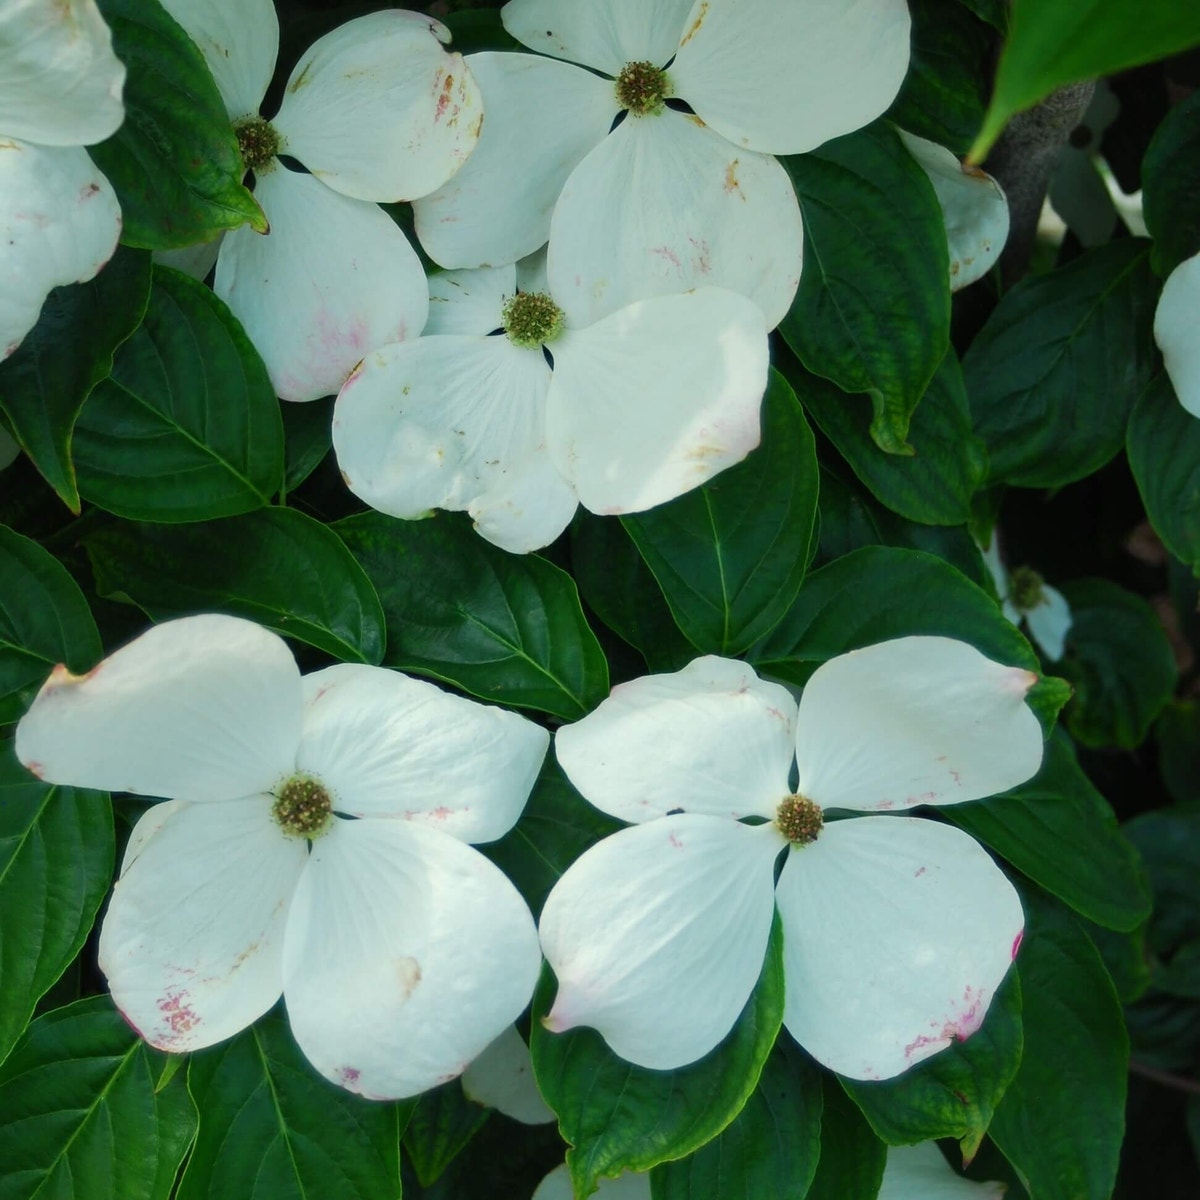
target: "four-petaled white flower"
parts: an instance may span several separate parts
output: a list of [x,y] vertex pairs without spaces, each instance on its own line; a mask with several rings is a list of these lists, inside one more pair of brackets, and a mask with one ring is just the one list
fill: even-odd
[[[355,494],[380,511],[403,518],[423,517],[432,508],[467,509],[483,537],[511,552],[522,553],[547,545],[564,530],[580,502],[592,512],[608,514],[646,510],[694,488],[741,459],[760,442],[759,412],[768,372],[768,337],[758,306],[736,293],[713,287],[634,303],[590,326],[577,326],[545,291],[518,291],[518,270],[511,266],[437,275],[430,280],[431,314],[425,337],[384,347],[367,356],[339,393],[333,417],[333,442],[345,482]],[[520,283],[537,287],[536,267],[529,267]]]
[[[593,713],[556,734],[558,760],[582,795],[601,810],[634,824],[588,849],[555,884],[540,917],[541,946],[560,983],[547,1028],[595,1027],[618,1055],[643,1067],[669,1069],[692,1062],[711,1050],[733,1026],[761,972],[776,905],[782,922],[786,987],[784,1024],[819,1063],[857,1079],[888,1079],[978,1029],[1019,945],[1024,919],[1017,893],[985,851],[968,835],[949,824],[888,814],[829,820],[829,809],[874,813],[973,800],[1007,790],[1036,774],[1043,753],[1040,725],[1024,698],[1036,675],[990,661],[970,645],[924,635],[885,642],[829,660],[811,675],[798,706],[784,687],[760,680],[747,664],[706,656],[674,674],[645,677],[619,686]],[[788,856],[775,883],[775,862],[786,847]]]
[[0,280],[0,361],[12,354],[37,321],[45,298],[55,286],[91,280],[111,258],[122,228],[119,204],[111,186],[83,148],[112,136],[124,119],[123,91],[126,69],[113,53],[111,34],[93,0],[12,0],[0,6]]
[[1045,582],[1041,575],[1027,567],[1020,567],[1010,572],[1005,566],[1000,553],[998,533],[994,530],[989,544],[981,553],[993,579],[1005,618],[1015,625],[1026,622],[1031,636],[1051,663],[1064,658],[1066,637],[1074,621],[1068,602],[1061,592]]
[[558,0],[511,0],[501,12],[506,29],[522,44],[555,57],[483,52],[467,59],[483,91],[488,114],[480,146],[462,173],[415,205],[417,234],[429,255],[446,268],[514,262],[549,241],[550,289],[573,322],[584,326],[638,299],[707,284],[730,288],[757,301],[772,329],[788,311],[799,283],[803,224],[788,173],[772,155],[804,152],[866,124],[885,111],[900,87],[909,61],[910,21],[905,0]]
[[[279,113],[268,122],[258,115],[278,57],[279,26],[272,0],[165,0],[165,5],[203,52],[236,130],[247,167],[255,172],[254,194],[270,224],[265,236],[244,227],[224,237],[218,254],[214,289],[240,320],[264,360],[279,396],[301,402],[336,392],[361,356],[381,345],[419,335],[427,316],[428,292],[420,261],[396,223],[375,203],[414,199],[439,187],[459,169],[478,140],[482,114],[478,89],[460,55],[444,51],[450,32],[435,19],[393,8],[349,21],[318,40],[300,59],[288,80]],[[298,159],[312,174],[289,170],[278,161],[280,153]]]
[[340,664],[302,677],[283,639],[246,620],[207,614],[156,626],[81,677],[57,667],[16,729],[17,755],[28,768],[46,781],[170,798],[151,807],[135,826],[102,928],[98,959],[119,1009],[149,1043],[171,1053],[200,1049],[235,1035],[284,997],[296,1041],[321,1075],[370,1098],[409,1097],[455,1076],[522,1012],[531,995],[541,963],[532,916],[510,881],[468,843],[495,840],[517,822],[550,740],[544,730],[517,714],[475,703],[384,668]]
[[1167,279],[1157,306],[1154,323],[1154,336],[1163,356],[1165,367],[1179,402],[1193,416],[1200,418],[1200,252],[1176,266]]

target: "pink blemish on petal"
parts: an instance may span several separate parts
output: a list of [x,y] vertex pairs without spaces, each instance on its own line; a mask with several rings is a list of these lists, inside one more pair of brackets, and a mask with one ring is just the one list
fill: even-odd
[[200,1019],[188,1002],[188,993],[181,990],[169,990],[167,994],[157,1002],[157,1006],[172,1034],[178,1037],[186,1034],[200,1023]]
[[143,1032],[129,1016],[127,1013],[118,1007],[118,1012],[121,1017],[138,1038],[142,1039],[143,1041],[147,1040]]
[[[939,1035],[920,1035],[911,1042],[907,1044],[904,1050],[904,1056],[907,1061],[912,1062],[914,1053],[934,1044],[939,1050],[945,1047],[949,1042],[952,1035],[943,1034]],[[922,1054],[922,1058],[927,1057]]]
[[958,786],[962,786],[962,780],[961,773],[957,770],[951,769],[949,773],[954,783]]
[[927,869],[926,867],[922,866],[914,873],[914,877],[919,877],[926,873]]
[[348,1088],[357,1083],[360,1077],[361,1073],[359,1069],[354,1067],[342,1067],[337,1069],[338,1082],[344,1087]]
[[706,240],[699,240],[689,237],[689,242],[696,252],[695,264],[697,272],[701,274],[711,273],[710,249]]
[[37,761],[29,761],[24,763],[26,769],[32,773],[38,780],[44,780],[44,773],[45,769],[43,764]]
[[683,844],[674,832],[671,832],[668,839],[670,845],[675,848],[679,849],[683,849]]
[[657,247],[651,247],[651,253],[670,262],[677,270],[680,266],[680,261],[678,255],[669,247],[664,245]]
[[1013,941],[1011,949],[1011,959],[1015,961],[1023,940],[1023,930],[1016,935]]
[[1022,698],[1038,682],[1039,676],[1032,671],[1014,668],[1006,674],[1004,686],[1004,690]]
[[453,75],[447,74],[442,84],[437,99],[434,117],[434,123],[440,123],[451,103],[451,98],[455,80]]

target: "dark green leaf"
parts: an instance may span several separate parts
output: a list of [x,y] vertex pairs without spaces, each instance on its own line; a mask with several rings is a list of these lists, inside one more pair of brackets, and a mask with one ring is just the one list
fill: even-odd
[[144,316],[150,293],[151,263],[149,254],[120,247],[107,265],[92,281],[56,288],[47,296],[39,321],[14,354],[0,364],[0,406],[10,421],[17,440],[49,484],[72,510],[78,513],[80,505],[71,453],[72,434],[80,411],[93,387],[111,372],[115,350],[135,331]]
[[436,1181],[488,1120],[493,1111],[471,1101],[465,1095],[458,1079],[420,1095],[416,1101],[403,1136],[404,1149],[423,1187],[428,1187]]
[[1129,1004],[1141,997],[1149,987],[1151,975],[1150,955],[1146,942],[1146,925],[1130,933],[1114,931],[1084,920],[1082,925],[1098,951],[1122,1003]]
[[578,719],[608,694],[607,665],[596,638],[585,621],[573,580],[564,572],[536,555],[515,556],[500,550],[474,533],[466,516],[443,514],[421,521],[402,521],[372,511],[340,521],[334,526],[375,585],[383,606],[387,628],[386,665],[440,679],[483,699],[544,711],[567,720]]
[[299,487],[324,459],[331,447],[332,397],[305,403],[282,402],[281,407],[285,441],[285,467],[284,490],[289,493]]
[[1160,991],[1176,997],[1200,1000],[1200,940],[1195,940],[1187,943],[1172,955],[1169,962],[1161,965],[1153,977],[1153,986]]
[[479,8],[447,13],[442,19],[450,30],[453,38],[453,49],[462,54],[484,51],[520,51],[522,47],[503,26],[499,9]]
[[1181,700],[1167,705],[1160,714],[1154,732],[1159,751],[1159,768],[1164,782],[1173,799],[1180,803],[1200,803],[1200,700]]
[[1188,806],[1173,806],[1140,816],[1126,823],[1122,828],[1142,857],[1154,895],[1154,915],[1149,928],[1152,949],[1161,956],[1168,956],[1185,943],[1200,939],[1200,808]]
[[114,52],[129,69],[124,91],[126,119],[114,136],[89,150],[117,192],[123,214],[123,241],[128,245],[157,249],[188,246],[247,223],[264,233],[268,225],[260,207],[241,182],[245,170],[229,116],[202,55],[185,32],[156,0],[98,0],[99,7],[113,33]]
[[533,1000],[531,1047],[538,1084],[549,1105],[559,1114],[560,1131],[571,1146],[566,1158],[578,1197],[591,1195],[602,1177],[618,1175],[622,1170],[645,1171],[662,1162],[688,1155],[713,1139],[735,1119],[753,1093],[780,1028],[783,1005],[782,934],[777,916],[759,982],[730,1034],[710,1054],[696,1063],[670,1072],[638,1068],[616,1057],[596,1031],[584,1027],[553,1035],[544,1029],[539,1018],[548,1011],[554,990],[553,976],[547,968]]
[[74,450],[81,494],[101,507],[130,519],[175,522],[206,520],[246,512],[265,505],[281,485],[283,472],[283,433],[278,404],[261,360],[230,310],[206,287],[177,271],[156,266],[145,322],[117,353],[111,377],[94,388],[76,424]]
[[1058,487],[1095,472],[1121,450],[1130,411],[1149,377],[1154,359],[1152,325],[1156,294],[1149,265],[1148,242],[1125,238],[1089,251],[1068,265],[1020,282],[1003,298],[964,357],[963,368],[976,429],[988,446],[992,480],[1028,487]]
[[790,386],[773,370],[764,402],[762,444],[740,464],[725,471],[709,483],[658,508],[621,519],[660,586],[680,630],[703,652],[735,654],[772,629],[793,601],[803,579],[817,505],[818,476],[814,440]]
[[196,1126],[196,1115],[181,1077],[156,1092],[165,1057],[140,1042],[106,996],[83,1000],[37,1019],[0,1069],[0,1194],[10,1200],[167,1200]]
[[331,529],[295,510],[273,507],[218,521],[185,526],[115,523],[102,526],[84,538],[100,596],[133,601],[157,622],[194,612],[222,612],[256,621],[279,633],[313,645],[340,660],[380,664],[384,651],[384,616],[373,586],[346,547]]
[[1200,210],[1195,202],[1200,190],[1200,93],[1196,93],[1171,108],[1151,141],[1142,163],[1143,211],[1147,229],[1154,239],[1153,260],[1158,273],[1166,277],[1179,263],[1200,251]]
[[886,1163],[887,1150],[856,1106],[842,1090],[832,1076],[825,1076],[821,1133],[821,1151],[816,1175],[805,1200],[876,1200]]
[[989,1133],[1038,1200],[1109,1200],[1114,1185],[1123,1131],[1129,1046],[1119,1002],[1099,955],[1074,918],[1060,905],[1031,890],[1023,896],[1027,918],[1026,934],[1018,960],[1024,1000],[1025,1049],[1020,1068],[996,1111]]
[[929,180],[887,122],[881,121],[827,143],[811,153],[781,158],[796,188],[804,219],[805,239],[804,270],[796,299],[779,332],[809,370],[834,382],[844,391],[870,393],[874,414],[870,434],[881,448],[891,453],[910,453],[906,441],[910,418],[948,348],[950,315],[949,254],[941,209]]

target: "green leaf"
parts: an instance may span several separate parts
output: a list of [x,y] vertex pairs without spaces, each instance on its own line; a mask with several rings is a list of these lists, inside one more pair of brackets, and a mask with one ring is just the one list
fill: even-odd
[[595,1030],[580,1027],[558,1035],[547,1032],[539,1020],[549,1009],[554,990],[553,974],[546,968],[534,998],[530,1045],[538,1084],[549,1105],[558,1113],[560,1131],[571,1146],[566,1158],[578,1197],[594,1193],[600,1179],[628,1170],[645,1171],[660,1163],[685,1156],[711,1141],[734,1120],[752,1095],[781,1026],[783,1004],[782,932],[776,915],[764,967],[756,987],[729,1035],[708,1056],[686,1067],[668,1071],[641,1069],[616,1057]]
[[283,433],[278,404],[261,360],[231,312],[208,288],[177,271],[156,266],[145,322],[118,352],[111,376],[93,390],[76,424],[74,450],[81,494],[104,509],[134,520],[185,522],[230,516],[264,506],[281,485],[283,474]]
[[1154,894],[1154,913],[1150,927],[1150,943],[1156,954],[1168,956],[1185,943],[1200,939],[1200,808],[1176,805],[1142,815],[1126,823],[1123,828],[1125,834],[1141,854]]
[[380,664],[385,646],[384,617],[375,589],[344,544],[330,528],[296,510],[273,507],[223,520],[184,526],[115,522],[100,527],[83,538],[101,597],[130,600],[157,622],[198,611],[227,613],[253,620],[283,635],[311,644],[339,660]]
[[284,491],[290,493],[300,486],[324,459],[331,447],[331,427],[333,398],[324,398],[306,403],[293,403],[285,402],[281,404],[285,443],[285,466]]
[[14,353],[0,364],[0,406],[11,423],[14,435],[42,475],[72,512],[80,512],[80,504],[71,452],[72,435],[78,415],[93,387],[111,372],[114,353],[142,322],[150,294],[151,262],[149,254],[120,247],[108,264],[92,281],[55,288],[46,298],[38,323]]
[[1135,930],[1149,915],[1150,901],[1137,854],[1119,831],[1112,809],[1079,766],[1069,739],[1058,731],[1048,740],[1041,770],[1033,779],[998,797],[939,809],[941,815],[967,832],[1090,921],[1119,931]]
[[796,300],[779,328],[786,342],[811,372],[833,381],[845,392],[869,392],[874,412],[870,436],[888,453],[912,453],[906,442],[911,416],[950,345],[949,254],[941,209],[928,178],[887,122],[879,121],[851,134],[830,141],[811,153],[780,158],[794,182],[804,218],[805,242],[804,269]]
[[814,375],[793,373],[789,376],[803,405],[870,492],[890,510],[911,521],[935,525],[962,525],[970,519],[971,499],[987,475],[987,452],[972,430],[970,411],[957,356],[950,348],[913,416],[907,437],[914,451],[912,457],[883,454],[870,438],[868,412],[862,397],[848,395]]
[[1130,411],[1150,375],[1154,359],[1152,325],[1156,296],[1146,240],[1128,238],[1106,244],[1047,274],[1023,280],[1004,296],[964,356],[963,368],[976,429],[989,448],[992,480],[1028,487],[1059,487],[1095,472],[1121,450]]
[[583,615],[574,583],[566,573],[536,555],[511,556],[477,536],[464,515],[443,514],[421,521],[404,521],[370,512],[344,519],[333,526],[373,581],[382,603],[387,629],[386,665],[439,679],[482,699],[543,711],[568,720],[578,719],[608,694],[607,662]]
[[270,1015],[230,1041],[190,1057],[187,1084],[200,1115],[199,1131],[178,1192],[178,1200],[208,1200],[212,1197],[250,1197],[277,1200],[373,1200],[400,1195],[399,1139],[412,1104],[369,1102],[322,1079],[297,1048],[282,1016]]
[[106,996],[83,1000],[38,1018],[0,1069],[0,1161],[4,1166],[0,1195],[9,1200],[167,1200],[196,1126],[196,1115],[181,1078],[157,1092],[154,1087],[167,1057],[148,1048],[131,1030]]
[[1073,620],[1067,635],[1065,656],[1058,667],[1075,689],[1075,696],[1065,714],[1072,735],[1085,746],[1133,748],[1143,743],[1153,721],[1172,696],[1178,674],[1171,645],[1155,611],[1145,600],[1104,579],[1087,579],[1065,583],[1060,590],[1070,605]]
[[1070,3],[1046,3],[1042,0],[1012,0],[1009,36],[998,66],[990,106],[971,153],[972,161],[981,162],[1011,116],[1033,106],[1060,86],[1109,74],[1176,53],[1200,42],[1200,8],[1173,0],[1076,0]]
[[744,1200],[748,1197],[775,1200],[804,1200],[817,1168],[821,1140],[822,1076],[786,1037],[780,1038],[767,1061],[757,1087],[738,1116],[717,1137],[686,1158],[661,1164],[651,1172],[651,1190],[654,1200]]
[[1180,263],[1200,251],[1200,213],[1194,199],[1200,192],[1200,93],[1195,93],[1169,109],[1146,151],[1142,164],[1143,212],[1147,228],[1154,241],[1152,256],[1155,269],[1165,277]]
[[456,1079],[423,1094],[417,1099],[403,1136],[404,1149],[423,1187],[432,1185],[487,1122],[493,1111],[469,1100],[464,1094],[460,1081]]
[[886,1162],[886,1146],[876,1135],[858,1108],[843,1091],[832,1076],[825,1076],[821,1130],[821,1150],[816,1174],[805,1200],[873,1200],[878,1194]]
[[112,138],[88,149],[117,192],[123,214],[123,242],[155,250],[187,246],[248,223],[261,234],[267,232],[266,216],[242,182],[245,169],[225,106],[199,49],[157,0],[97,0],[113,35],[113,50],[129,70],[124,89],[126,120]]
[[621,519],[660,586],[681,632],[700,650],[723,655],[735,654],[772,629],[793,601],[803,579],[817,505],[818,476],[814,440],[792,390],[778,372],[773,371],[764,403],[762,444],[743,461],[701,487],[659,507]]
[[104,655],[99,635],[86,599],[65,568],[35,542],[0,525],[0,725],[18,720],[53,667],[62,662],[77,675],[91,668]]
[[954,1138],[960,1142],[964,1158],[969,1161],[978,1149],[997,1106],[1017,1071],[1022,1057],[1022,995],[1017,971],[1011,969],[993,998],[982,1026],[966,1041],[958,1041],[892,1080],[865,1082],[842,1078],[839,1082],[867,1118],[878,1137],[890,1145],[907,1145],[938,1138]]
[[1037,1200],[1109,1200],[1114,1186],[1124,1126],[1124,1111],[1129,1050],[1120,1004],[1100,957],[1074,918],[1060,905],[1031,890],[1023,895],[1027,919],[1026,934],[1018,960],[1023,989],[1025,1050],[1019,1070],[994,1115],[989,1133]]
[[1180,700],[1168,704],[1160,714],[1154,730],[1159,753],[1158,762],[1160,773],[1170,795],[1177,803],[1200,803],[1200,700]]
[[1169,551],[1200,576],[1200,421],[1179,404],[1168,376],[1163,372],[1152,381],[1139,397],[1128,426],[1126,452],[1150,522]]
[[112,880],[114,840],[111,803],[106,793],[51,786],[38,781],[16,760],[12,741],[0,743],[0,1061],[4,1058],[25,1027],[39,998],[55,983],[83,946]]

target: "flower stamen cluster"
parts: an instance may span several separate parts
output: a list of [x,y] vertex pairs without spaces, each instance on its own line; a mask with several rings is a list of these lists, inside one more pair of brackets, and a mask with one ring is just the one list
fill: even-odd
[[243,162],[247,170],[261,173],[280,151],[281,141],[279,134],[269,122],[260,116],[253,115],[244,118],[235,123],[234,130]]
[[823,816],[821,807],[812,801],[801,795],[793,794],[784,799],[779,806],[775,820],[776,827],[789,843],[796,846],[805,846],[814,842],[818,837],[823,827]]
[[666,72],[649,61],[634,61],[625,65],[615,81],[616,96],[621,109],[627,110],[635,116],[655,115],[663,111],[665,99],[671,90]]
[[308,776],[296,775],[286,781],[275,793],[276,798],[272,807],[273,818],[286,835],[311,839],[320,836],[327,831],[332,819],[332,805],[328,791],[316,780]]
[[1020,612],[1028,612],[1045,602],[1044,579],[1039,573],[1028,567],[1018,567],[1009,574],[1009,600]]
[[553,341],[564,331],[564,312],[547,293],[518,293],[506,302],[501,313],[502,326],[510,341],[517,346],[531,349]]

